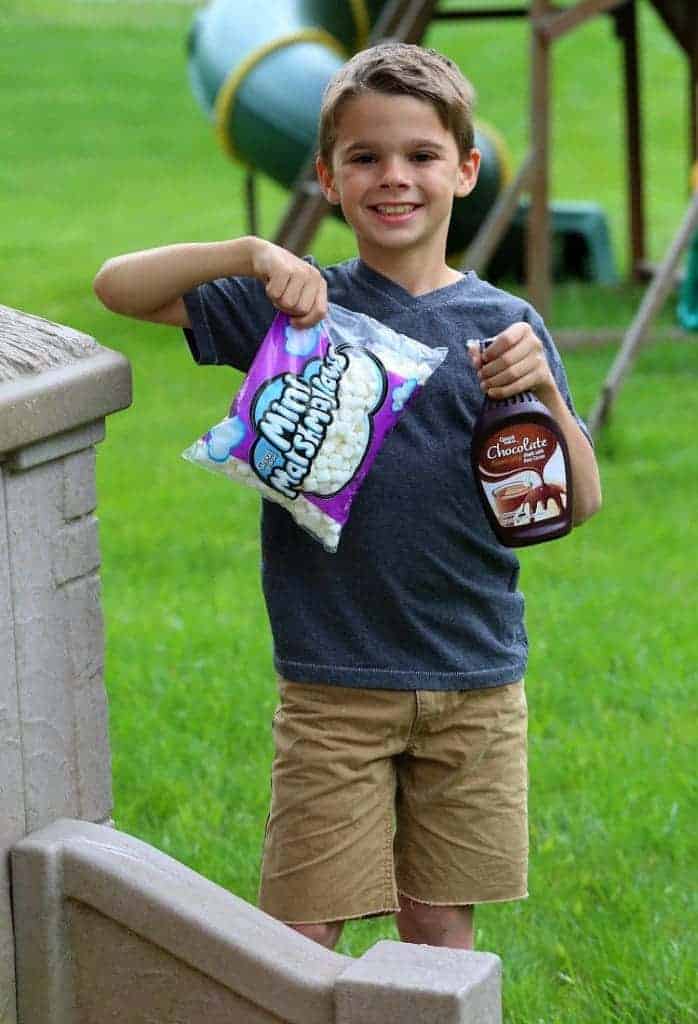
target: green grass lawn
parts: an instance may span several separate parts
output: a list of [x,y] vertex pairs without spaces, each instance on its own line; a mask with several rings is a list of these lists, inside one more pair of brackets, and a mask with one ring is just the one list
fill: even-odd
[[[225,368],[195,368],[177,331],[117,319],[98,307],[90,282],[101,261],[118,252],[176,240],[220,238],[245,231],[242,173],[223,158],[187,87],[182,43],[192,10],[184,4],[10,0],[4,4],[6,47],[0,67],[0,111],[5,135],[0,166],[0,302],[76,326],[126,354],[133,364],[135,395],[132,410],[110,418],[98,462],[108,684],[117,823],[254,903],[268,794],[274,685],[270,641],[259,584],[258,503],[256,495],[193,468],[180,459],[181,450],[223,413],[239,378]],[[532,649],[529,673],[531,858],[529,900],[478,910],[478,946],[499,953],[504,960],[506,1024],[674,1024],[695,1020],[695,689],[698,655],[695,621],[698,344],[660,341],[674,314],[669,305],[623,391],[599,448],[605,495],[603,514],[561,542],[522,552],[522,577]],[[607,209],[619,263],[625,247],[618,57],[609,19],[601,17],[561,45],[556,59],[554,197],[592,199]],[[641,3],[651,256],[658,259],[678,224],[686,197],[684,66],[648,5]],[[456,58],[478,84],[481,115],[505,133],[515,163],[526,151],[526,43],[522,25],[435,28],[428,40]],[[641,294],[625,284],[609,290],[570,284],[556,290],[552,326],[624,326]],[[579,409],[589,410],[615,351],[608,347],[571,352],[565,360]],[[355,923],[346,930],[339,951],[358,955],[381,937],[397,937],[391,920]],[[325,262],[353,254],[351,235],[337,222],[322,227],[313,251]],[[272,234],[286,195],[272,183],[261,181],[262,232]]]

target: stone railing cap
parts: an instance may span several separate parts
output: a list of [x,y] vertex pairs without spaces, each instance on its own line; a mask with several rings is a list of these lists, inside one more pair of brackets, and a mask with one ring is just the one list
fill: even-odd
[[92,338],[73,329],[0,305],[0,455],[81,426],[129,406],[132,400],[130,363],[123,355],[100,345]]

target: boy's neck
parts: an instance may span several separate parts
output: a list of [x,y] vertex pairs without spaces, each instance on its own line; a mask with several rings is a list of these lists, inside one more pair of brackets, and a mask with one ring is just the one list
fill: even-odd
[[416,297],[452,284],[461,279],[463,274],[452,268],[445,262],[433,265],[425,265],[423,260],[410,258],[411,254],[401,258],[397,253],[390,253],[388,258],[382,258],[374,253],[367,253],[360,250],[360,256],[363,262],[378,273],[394,282]]

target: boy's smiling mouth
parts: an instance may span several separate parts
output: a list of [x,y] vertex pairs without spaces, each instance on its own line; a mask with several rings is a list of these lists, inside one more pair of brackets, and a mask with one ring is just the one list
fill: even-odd
[[409,216],[416,210],[420,208],[422,204],[408,203],[381,203],[372,205],[368,208],[382,217],[395,219]]

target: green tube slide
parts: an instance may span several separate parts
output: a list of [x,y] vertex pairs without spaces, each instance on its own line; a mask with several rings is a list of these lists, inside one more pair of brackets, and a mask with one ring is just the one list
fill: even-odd
[[[250,168],[260,170],[282,185],[291,188],[315,148],[322,95],[331,76],[351,55],[364,46],[386,0],[271,0],[258,4],[236,0],[215,0],[196,14],[188,36],[188,68],[192,90],[200,105],[213,121],[221,145],[230,156]],[[476,128],[476,144],[483,154],[478,186],[467,200],[456,200],[449,236],[449,252],[456,252],[466,247],[508,179],[508,161],[503,143],[494,131],[480,124]]]

